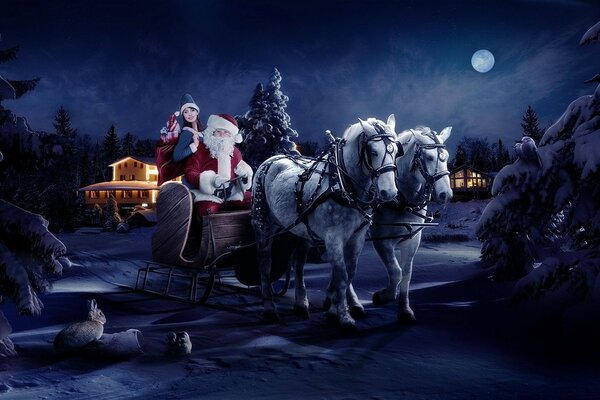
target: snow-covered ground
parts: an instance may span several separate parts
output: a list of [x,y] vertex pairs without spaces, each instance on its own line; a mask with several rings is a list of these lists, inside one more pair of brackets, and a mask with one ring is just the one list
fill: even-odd
[[[293,316],[293,289],[278,301],[283,322],[269,325],[261,321],[262,302],[253,294],[216,290],[206,305],[199,306],[134,292],[115,285],[132,285],[141,261],[150,258],[151,228],[133,229],[129,234],[105,233],[75,233],[60,236],[76,265],[55,283],[53,292],[42,297],[46,307],[39,318],[15,317],[12,303],[1,306],[14,327],[12,338],[21,357],[0,363],[0,399],[145,398],[286,399],[290,398],[349,399],[391,399],[568,398],[595,399],[600,388],[600,370],[595,349],[577,347],[577,341],[566,341],[559,326],[537,317],[531,305],[510,304],[511,284],[492,283],[478,265],[479,244],[473,237],[473,227],[486,202],[453,203],[444,208],[439,228],[430,228],[415,260],[411,301],[419,323],[407,326],[397,323],[395,304],[375,308],[370,301],[372,293],[386,284],[386,275],[370,244],[365,247],[354,283],[369,316],[357,323],[360,332],[346,336],[325,321],[321,307],[330,270],[327,264],[309,264],[305,275],[313,312],[309,322]],[[58,357],[53,354],[52,339],[67,324],[85,318],[86,299],[95,298],[107,317],[106,334],[133,328],[141,330],[145,339],[145,353],[132,359],[114,360],[95,357]],[[166,332],[184,330],[188,332],[194,345],[190,357],[168,358],[163,355]]]

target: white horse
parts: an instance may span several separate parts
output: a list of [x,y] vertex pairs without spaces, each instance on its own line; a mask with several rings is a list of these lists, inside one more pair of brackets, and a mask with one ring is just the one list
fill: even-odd
[[[274,156],[267,160],[256,170],[253,187],[252,224],[256,234],[265,320],[279,320],[269,279],[271,264],[271,247],[273,236],[282,231],[288,231],[300,238],[294,262],[295,276],[295,313],[308,319],[309,302],[307,298],[303,271],[307,251],[311,243],[320,240],[324,242],[328,260],[332,267],[332,283],[329,289],[329,295],[333,303],[327,314],[328,319],[339,323],[342,327],[353,328],[355,323],[349,312],[346,292],[356,271],[358,257],[362,249],[375,204],[392,200],[397,194],[395,179],[395,160],[397,151],[394,115],[390,115],[386,123],[372,118],[352,125],[344,132],[343,138],[334,142],[328,153],[317,160],[302,157],[286,156]],[[351,301],[361,306],[357,298]]]
[[[405,224],[405,222],[418,224],[429,221],[426,215],[427,203],[431,198],[439,204],[444,204],[452,198],[447,161],[449,155],[444,144],[451,133],[451,127],[447,127],[438,134],[427,127],[420,126],[415,129],[407,130],[398,134],[398,142],[403,146],[404,156],[397,158],[397,178],[398,195],[395,202],[384,204],[376,210],[370,234],[373,240],[373,245],[384,264],[389,276],[389,285],[373,294],[373,304],[382,304],[398,299],[398,320],[405,322],[416,321],[409,303],[409,286],[412,274],[413,260],[420,244],[422,228]],[[395,249],[400,252],[399,261],[396,256]]]

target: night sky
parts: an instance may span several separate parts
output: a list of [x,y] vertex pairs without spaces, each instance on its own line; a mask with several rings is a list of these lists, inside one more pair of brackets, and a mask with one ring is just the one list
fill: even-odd
[[[501,138],[511,143],[521,135],[521,116],[529,104],[538,112],[542,127],[554,122],[574,98],[592,92],[594,87],[582,83],[600,71],[600,45],[579,47],[579,39],[600,17],[600,2],[584,1],[311,1],[177,1],[173,2],[77,1],[2,1],[0,8],[0,48],[21,45],[18,60],[0,65],[0,75],[10,79],[42,78],[37,88],[17,101],[6,101],[4,105],[28,119],[34,130],[52,131],[52,120],[60,104],[70,112],[73,127],[100,139],[113,123],[121,136],[128,131],[141,138],[157,138],[169,114],[179,108],[180,95],[189,91],[200,106],[203,123],[210,113],[243,114],[257,82],[266,83],[274,66],[283,75],[283,90],[289,97],[288,110],[301,141],[321,139],[325,128],[339,134],[359,117],[375,116],[382,119],[395,112],[398,131],[422,123],[439,131],[448,124],[454,127],[451,146],[463,135],[485,137],[491,142]],[[495,55],[495,67],[488,73],[477,73],[470,65],[472,53],[479,49],[488,49]]]

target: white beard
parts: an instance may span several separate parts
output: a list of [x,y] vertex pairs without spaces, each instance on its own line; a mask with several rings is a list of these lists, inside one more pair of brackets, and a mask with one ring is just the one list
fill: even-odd
[[217,158],[220,156],[227,155],[231,157],[233,155],[235,143],[233,137],[216,137],[211,134],[209,135],[205,135],[204,139],[204,143],[210,152],[212,158]]

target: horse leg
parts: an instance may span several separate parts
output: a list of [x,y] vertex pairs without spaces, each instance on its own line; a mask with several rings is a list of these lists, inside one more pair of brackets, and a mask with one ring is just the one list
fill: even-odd
[[404,273],[399,286],[398,303],[398,311],[397,316],[399,321],[408,323],[417,322],[414,313],[409,304],[409,287],[412,275],[413,260],[420,243],[420,234],[414,238],[405,242],[400,245],[400,259],[402,270]]
[[307,296],[304,278],[304,267],[306,262],[309,246],[307,240],[300,240],[295,250],[294,255],[293,264],[295,275],[295,296],[294,313],[299,317],[305,319],[309,319],[309,302]]
[[346,293],[350,313],[353,318],[358,320],[363,319],[366,315],[364,308],[355,292],[352,284],[358,265],[358,259],[364,245],[364,237],[358,236],[361,234],[355,234],[347,244],[345,249],[345,259],[348,276],[348,285]]
[[328,292],[330,295],[332,305],[327,312],[327,319],[337,323],[343,328],[351,330],[355,330],[355,322],[348,310],[348,305],[346,297],[346,293],[348,285],[348,276],[344,260],[344,252],[341,243],[335,239],[326,242],[327,250],[332,268],[332,278]]
[[395,254],[394,243],[389,240],[378,240],[373,242],[373,245],[376,251],[383,262],[388,274],[388,286],[385,288],[374,292],[372,300],[375,305],[381,305],[392,301],[397,298],[398,287],[402,279],[402,270],[399,265]]
[[255,232],[257,247],[257,261],[261,279],[261,293],[263,300],[263,305],[264,309],[263,314],[263,320],[270,322],[275,322],[279,321],[279,316],[277,312],[276,306],[273,300],[273,291],[270,279],[271,265],[272,261],[271,257],[272,245],[271,228],[264,228],[265,223],[262,227],[257,226],[253,221],[253,225]]

